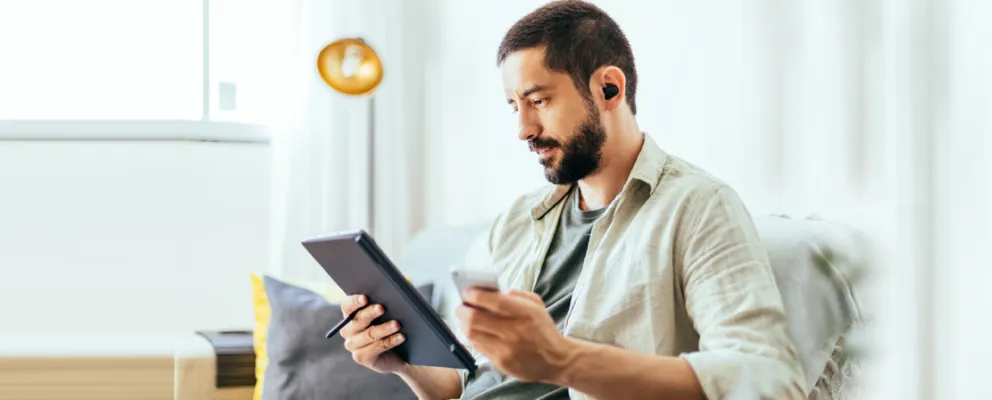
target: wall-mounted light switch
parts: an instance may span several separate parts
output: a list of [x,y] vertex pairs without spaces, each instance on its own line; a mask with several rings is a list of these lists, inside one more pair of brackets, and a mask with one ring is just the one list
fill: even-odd
[[224,111],[232,111],[236,109],[236,84],[232,82],[220,82],[218,90],[218,109]]

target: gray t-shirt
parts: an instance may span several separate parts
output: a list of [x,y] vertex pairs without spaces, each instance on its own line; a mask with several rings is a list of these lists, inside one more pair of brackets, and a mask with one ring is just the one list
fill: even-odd
[[[560,220],[543,266],[537,280],[534,290],[543,300],[559,331],[562,331],[576,281],[582,268],[593,224],[602,214],[605,208],[591,211],[582,211],[579,207],[577,186],[568,197]],[[475,400],[500,399],[552,400],[569,398],[567,389],[553,385],[534,382],[522,382],[499,371],[488,363],[480,366],[473,375],[469,376],[462,398]]]

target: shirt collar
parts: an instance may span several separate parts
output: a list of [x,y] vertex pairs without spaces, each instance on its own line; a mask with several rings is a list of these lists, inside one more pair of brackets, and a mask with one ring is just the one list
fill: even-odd
[[[642,147],[636,159],[625,186],[630,185],[632,181],[648,185],[650,194],[653,194],[661,179],[668,156],[647,133],[642,133],[644,138]],[[576,184],[563,184],[555,186],[532,207],[531,215],[534,220],[540,220],[566,197]]]

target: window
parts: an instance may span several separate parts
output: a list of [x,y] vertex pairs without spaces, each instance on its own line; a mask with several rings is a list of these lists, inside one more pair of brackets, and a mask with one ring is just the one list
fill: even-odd
[[277,40],[265,30],[284,7],[274,0],[0,0],[0,121],[152,121],[173,120],[263,123],[276,79]]
[[61,0],[0,0],[0,118],[17,120],[200,119],[202,107],[202,0],[158,0],[154,1],[112,0],[65,1]]

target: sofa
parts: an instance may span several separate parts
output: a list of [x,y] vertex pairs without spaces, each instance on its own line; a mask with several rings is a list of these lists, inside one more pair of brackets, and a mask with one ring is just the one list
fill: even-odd
[[[811,399],[828,399],[841,397],[842,392],[852,390],[854,377],[845,346],[845,339],[851,328],[864,318],[864,310],[857,300],[858,286],[850,280],[868,263],[862,240],[854,229],[835,223],[813,218],[792,218],[781,215],[766,215],[755,219],[761,237],[769,253],[776,279],[782,292],[791,329],[797,338],[797,346],[805,371]],[[252,399],[254,382],[252,366],[251,330],[237,332],[192,332],[175,353],[175,399]],[[472,264],[480,251],[484,251],[487,223],[474,226],[429,229],[416,234],[397,262],[398,267],[417,285],[434,283],[434,291],[430,300],[441,315],[454,327],[453,310],[458,303],[458,294],[449,283],[449,267],[459,264]]]

